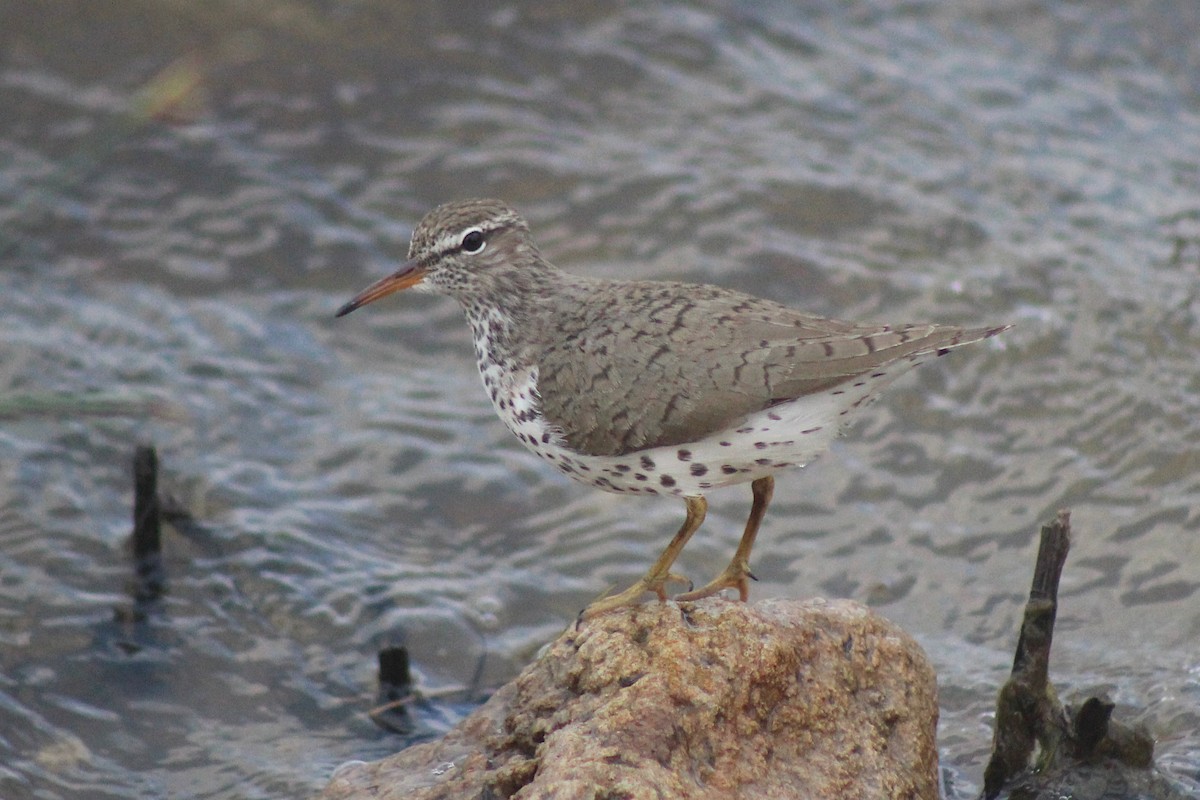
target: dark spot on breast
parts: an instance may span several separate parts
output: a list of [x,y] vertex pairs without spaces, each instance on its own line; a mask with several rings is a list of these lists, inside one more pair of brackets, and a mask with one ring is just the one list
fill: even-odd
[[644,470],[651,471],[655,469],[655,462],[650,457],[643,455],[640,460],[640,464]]
[[726,464],[721,467],[721,471],[725,474],[735,474],[739,471],[737,468],[731,465]]
[[782,417],[773,412],[768,412],[768,419],[775,421],[781,421]]
[[731,442],[727,441],[722,441],[718,444],[723,447],[727,447],[731,446]]
[[676,486],[676,480],[672,477],[668,475],[662,475],[660,478],[660,482],[662,486],[669,488]]
[[691,465],[690,470],[691,475],[696,476],[703,476],[708,472],[708,468],[705,464],[696,463]]
[[631,468],[628,464],[618,464],[615,467],[616,472],[625,473],[630,472]]
[[762,441],[758,441],[760,442],[755,442],[754,447],[757,449],[764,449],[767,447],[767,443]]
[[639,481],[646,481],[648,477],[644,474],[640,473],[635,473],[634,478]]
[[679,449],[677,452],[677,456],[679,460],[684,462],[689,461],[692,457],[692,452],[687,449]]

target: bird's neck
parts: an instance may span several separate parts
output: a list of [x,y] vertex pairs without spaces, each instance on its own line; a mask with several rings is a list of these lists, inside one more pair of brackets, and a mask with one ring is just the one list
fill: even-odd
[[548,331],[552,330],[555,303],[570,295],[569,288],[576,279],[544,261],[516,270],[509,270],[502,274],[492,276],[486,291],[458,298],[472,331],[477,356],[481,369],[492,363],[506,371],[518,371],[532,365]]

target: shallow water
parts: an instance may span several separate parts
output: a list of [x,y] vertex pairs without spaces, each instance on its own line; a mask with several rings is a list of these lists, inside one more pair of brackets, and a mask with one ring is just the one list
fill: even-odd
[[[923,367],[894,386],[835,449],[809,469],[782,476],[755,555],[756,597],[831,595],[867,601],[915,634],[939,669],[943,768],[951,798],[974,796],[990,744],[990,706],[1008,670],[1041,523],[1070,506],[1077,538],[1064,578],[1052,673],[1059,686],[1105,690],[1158,734],[1159,763],[1200,792],[1200,479],[1200,56],[1200,6],[1189,2],[846,3],[805,10],[790,3],[464,7],[452,14],[436,3],[145,3],[0,4],[0,473],[0,797],[285,797],[317,791],[342,760],[378,757],[447,728],[517,671],[597,593],[638,576],[682,518],[680,503],[606,495],[573,484],[529,457],[495,419],[475,373],[467,329],[450,300],[402,296],[335,322],[336,307],[403,258],[412,224],[435,202],[478,194],[504,197],[526,213],[544,252],[559,265],[585,274],[712,281],[825,314],[886,321],[1016,322],[1011,332]],[[130,455],[142,440],[158,445],[164,486],[196,521],[164,532],[168,593],[129,623]],[[409,736],[381,732],[365,715],[374,702],[376,650],[406,643],[425,701],[411,708]],[[698,580],[720,569],[734,546],[750,495],[736,487],[714,495],[709,520],[680,562]]]

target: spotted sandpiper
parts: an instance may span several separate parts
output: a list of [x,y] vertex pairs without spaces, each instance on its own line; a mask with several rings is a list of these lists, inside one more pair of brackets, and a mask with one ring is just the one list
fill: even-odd
[[819,317],[764,299],[708,285],[650,281],[601,280],[564,273],[542,257],[523,218],[502,201],[479,199],[444,204],[425,215],[413,233],[407,263],[355,296],[336,313],[339,317],[382,297],[407,288],[452,296],[460,304],[472,329],[478,365],[486,391],[503,423],[529,450],[575,480],[610,492],[681,497],[687,506],[685,522],[647,573],[628,589],[593,602],[584,617],[635,603],[648,591],[665,600],[667,582],[685,580],[670,572],[673,562],[705,518],[709,490],[750,481],[754,501],[740,542],[729,565],[705,587],[675,596],[678,601],[696,600],[732,588],[747,600],[750,552],[773,491],[775,471],[804,465],[825,450],[855,412],[901,374],[928,358],[1002,332],[1009,326],[969,328],[932,324],[863,324]]

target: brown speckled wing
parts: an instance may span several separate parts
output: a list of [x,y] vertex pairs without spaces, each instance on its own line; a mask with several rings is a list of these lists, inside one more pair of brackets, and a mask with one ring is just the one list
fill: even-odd
[[1003,328],[966,330],[950,326],[924,325],[887,326],[858,324],[812,316],[769,301],[715,287],[653,282],[594,283],[579,278],[577,291],[593,295],[589,302],[564,305],[540,334],[538,388],[546,421],[561,430],[570,448],[591,455],[617,455],[652,447],[686,443],[734,426],[749,414],[787,400],[827,391],[871,371],[911,368],[914,356],[941,351],[992,335]]

